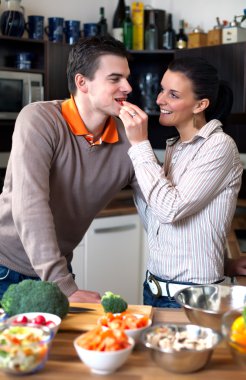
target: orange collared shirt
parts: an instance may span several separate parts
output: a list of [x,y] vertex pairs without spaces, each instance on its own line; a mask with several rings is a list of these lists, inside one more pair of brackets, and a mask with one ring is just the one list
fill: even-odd
[[62,104],[62,114],[64,118],[68,124],[73,134],[77,135],[81,135],[85,137],[88,142],[92,145],[99,145],[103,142],[114,143],[119,141],[118,133],[116,123],[113,117],[109,117],[105,125],[104,131],[101,137],[97,141],[93,142],[93,136],[87,129],[83,121],[80,116],[76,105],[73,97],[71,94],[71,98],[66,100]]

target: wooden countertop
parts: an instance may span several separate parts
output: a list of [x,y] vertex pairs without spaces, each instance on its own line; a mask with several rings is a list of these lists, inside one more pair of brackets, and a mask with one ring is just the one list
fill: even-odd
[[[241,369],[234,363],[232,358],[228,349],[223,341],[217,347],[214,352],[210,362],[203,370],[192,374],[182,375],[168,372],[156,366],[152,360],[149,351],[140,344],[138,344],[125,364],[113,374],[104,376],[94,375],[89,370],[79,359],[73,346],[73,341],[79,334],[75,332],[65,332],[59,331],[54,340],[49,358],[44,369],[38,373],[28,377],[28,379],[51,380],[57,379],[62,380],[66,380],[70,379],[77,380],[85,379],[120,380],[162,380],[166,379],[171,380],[206,380],[209,378],[219,380],[230,380],[234,378],[241,380],[245,380],[245,371]],[[158,309],[154,309],[153,322],[187,322],[187,319],[182,309]],[[6,375],[0,372],[0,379],[7,379]],[[9,376],[7,378],[17,378]],[[22,377],[22,379],[27,379],[27,377]]]
[[107,217],[123,215],[136,214],[137,212],[136,208],[133,201],[133,194],[131,189],[125,189],[121,191],[120,191],[112,201],[96,216],[99,217]]

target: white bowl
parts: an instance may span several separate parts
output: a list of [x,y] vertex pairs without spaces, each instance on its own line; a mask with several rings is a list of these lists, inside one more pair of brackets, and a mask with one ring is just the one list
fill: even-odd
[[[109,316],[109,321],[107,321],[107,314],[104,316],[99,318],[98,323],[100,325],[110,328],[122,328],[122,327],[121,323],[118,326],[117,321],[117,317],[121,318],[119,322],[124,323],[124,318],[127,318],[128,315],[131,319],[131,315],[132,316],[138,319],[140,319],[147,316],[143,315],[145,314],[141,314],[124,312],[122,313],[114,313],[113,315],[116,319],[112,319],[112,321]],[[144,330],[151,326],[152,322],[153,321],[149,318],[148,317],[148,322],[146,326],[141,327],[133,329],[128,329],[130,328],[123,327],[126,334],[128,336],[134,339],[135,343],[139,342],[141,334]]]
[[111,374],[124,364],[132,351],[135,343],[132,338],[128,337],[128,341],[130,345],[128,348],[123,349],[115,351],[101,351],[89,350],[81,347],[78,343],[80,336],[74,340],[74,346],[79,357],[87,367],[89,367],[92,373],[103,375]]
[[[134,339],[135,343],[138,343],[140,339],[140,337],[143,332],[144,331],[151,326],[153,320],[149,319],[147,325],[143,327],[134,329],[126,329],[124,330],[126,334],[126,335]],[[134,314],[136,317],[141,318],[143,315],[138,314]]]
[[[7,319],[7,322],[12,324],[16,323],[20,324],[20,320],[25,316],[28,320],[27,322],[21,322],[24,324],[28,323],[32,323],[43,326],[49,327],[52,332],[53,332],[54,336],[57,332],[61,323],[61,318],[58,316],[54,314],[41,312],[26,312],[28,313],[24,313],[18,314]],[[34,319],[38,316],[42,316],[46,319],[46,324],[39,324],[34,322]],[[54,324],[49,324],[50,320]]]

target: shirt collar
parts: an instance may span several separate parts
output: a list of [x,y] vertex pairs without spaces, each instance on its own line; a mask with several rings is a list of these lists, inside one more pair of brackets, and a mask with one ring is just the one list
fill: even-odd
[[[73,134],[78,135],[85,135],[90,134],[85,125],[82,119],[79,114],[77,107],[74,100],[73,96],[71,94],[71,98],[66,100],[62,102],[62,114],[64,118],[68,124]],[[114,143],[119,141],[119,139],[116,122],[111,115],[107,120],[105,126],[103,134],[101,137],[101,140],[108,143]]]
[[[222,127],[221,129],[222,124],[219,120],[215,119],[213,119],[207,123],[199,130],[197,132],[190,141],[186,141],[186,143],[190,143],[200,138],[204,138],[204,139],[208,138],[211,134],[215,132],[222,131]],[[177,136],[172,138],[167,139],[166,144],[169,146],[175,145],[176,141],[181,137]]]

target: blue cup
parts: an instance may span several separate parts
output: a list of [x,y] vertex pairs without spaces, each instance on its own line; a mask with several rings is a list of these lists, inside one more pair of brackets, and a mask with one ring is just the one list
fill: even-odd
[[65,39],[66,43],[70,44],[70,45],[74,44],[79,40],[80,36],[80,21],[74,20],[66,20],[65,23],[64,34],[65,32]]
[[27,30],[29,38],[32,39],[38,40],[42,40],[44,35],[44,16],[33,15],[29,15],[31,16],[28,16],[28,21],[25,25],[25,29]]
[[95,36],[98,34],[98,27],[96,23],[84,23],[84,37]]
[[49,40],[53,42],[63,42],[63,34],[64,18],[58,17],[52,17],[48,18],[48,26],[45,27],[45,32],[48,36]]

